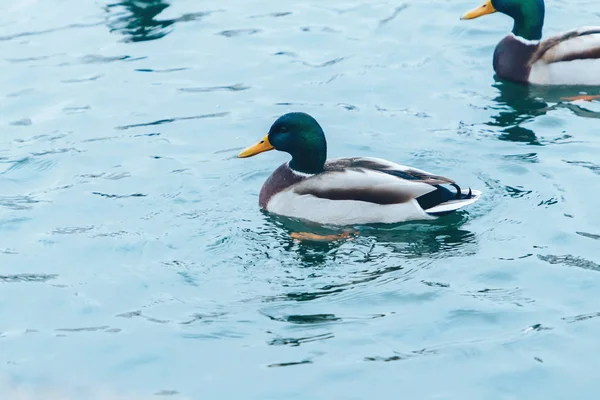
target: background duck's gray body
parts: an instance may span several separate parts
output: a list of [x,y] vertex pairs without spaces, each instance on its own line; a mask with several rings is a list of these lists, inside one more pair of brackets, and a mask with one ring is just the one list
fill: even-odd
[[530,41],[510,33],[496,47],[493,59],[493,66],[496,73],[500,78],[518,82],[545,85],[600,85],[600,27],[588,27],[566,32],[542,41]]

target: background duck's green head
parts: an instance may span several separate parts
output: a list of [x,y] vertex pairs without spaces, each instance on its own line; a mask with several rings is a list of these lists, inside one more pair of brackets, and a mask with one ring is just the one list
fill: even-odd
[[289,153],[292,157],[290,163],[290,167],[295,170],[300,172],[313,174],[322,172],[326,160],[327,146],[325,136],[321,127],[313,117],[305,113],[297,112],[285,114],[277,119],[271,127],[268,134],[258,143],[242,151],[237,157],[243,158],[253,156],[262,152],[275,149]]
[[464,14],[460,19],[473,19],[478,17],[496,12],[500,12],[513,18],[514,24],[512,32],[516,35],[528,40],[541,40],[542,32],[545,14],[545,7],[544,0],[487,0],[484,4]]

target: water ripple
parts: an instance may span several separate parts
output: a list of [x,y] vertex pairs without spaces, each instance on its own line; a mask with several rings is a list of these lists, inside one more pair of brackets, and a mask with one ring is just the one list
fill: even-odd
[[324,62],[319,64],[315,64],[304,61],[302,61],[302,64],[309,67],[314,68],[323,68],[332,66],[342,62],[348,59],[350,57],[339,57]]
[[33,282],[45,282],[59,278],[57,274],[44,274],[24,273],[21,274],[5,275],[0,275],[0,282],[7,283]]
[[272,320],[280,322],[285,322],[302,325],[308,324],[315,325],[325,324],[342,320],[333,314],[323,314],[301,315],[274,316],[262,313],[267,317]]
[[260,29],[236,29],[234,30],[225,30],[218,33],[218,35],[224,36],[229,38],[233,37],[242,36],[254,35],[255,34],[260,33],[263,31]]
[[179,91],[184,92],[188,92],[192,93],[199,92],[204,92],[227,91],[233,91],[231,92],[244,91],[249,89],[252,87],[244,85],[240,83],[236,83],[236,84],[224,86],[202,87],[180,88]]
[[156,396],[174,396],[179,394],[179,392],[175,390],[161,390],[153,394]]
[[600,240],[600,235],[596,234],[594,234],[583,232],[579,232],[579,231],[575,233],[577,234],[584,237],[597,240]]
[[466,292],[465,295],[470,296],[477,299],[486,300],[502,303],[509,302],[522,308],[524,304],[536,302],[535,300],[527,297],[522,294],[523,290],[519,288],[513,288],[509,289],[501,288],[485,288],[487,289],[482,289],[475,292]]
[[91,76],[82,78],[73,78],[60,81],[63,83],[77,83],[95,81],[102,77],[104,75],[102,74],[96,74]]
[[119,126],[115,127],[115,129],[122,130],[126,130],[134,128],[142,127],[159,125],[166,124],[179,121],[193,120],[211,118],[218,118],[226,116],[230,114],[229,112],[218,112],[220,113],[215,113],[184,117],[179,117],[169,118],[153,121],[151,122],[135,124]]
[[73,115],[74,114],[79,114],[84,113],[92,109],[90,105],[86,105],[84,106],[72,106],[64,107],[63,110],[64,113]]
[[29,118],[24,118],[22,119],[10,122],[10,125],[15,126],[28,126],[32,125],[32,120]]
[[564,320],[568,323],[580,322],[583,321],[595,318],[600,317],[600,312],[596,312],[594,313],[578,315],[573,317],[567,317],[561,318]]
[[10,255],[14,255],[19,254],[16,250],[9,248],[0,248],[0,253]]
[[538,255],[537,257],[541,260],[547,262],[551,264],[560,264],[565,265],[571,267],[576,267],[584,269],[596,271],[600,271],[600,265],[594,262],[587,260],[583,258],[571,255],[558,256],[552,255]]
[[145,197],[148,195],[140,193],[136,193],[125,195],[108,194],[99,192],[92,192],[92,194],[107,198],[114,199],[130,198],[135,197]]
[[65,54],[53,54],[51,55],[36,56],[17,58],[7,58],[6,61],[13,63],[24,63],[34,61],[42,61],[55,57],[60,56]]
[[67,227],[57,228],[51,232],[53,233],[51,234],[60,235],[67,235],[83,233],[87,232],[94,229],[94,226],[88,226],[84,227]]
[[24,195],[26,196],[0,196],[0,206],[8,208],[15,210],[27,210],[31,209],[33,204],[36,204],[42,202],[39,200],[37,200],[30,196]]
[[326,26],[322,27],[318,26],[308,26],[300,28],[302,32],[314,32],[335,33],[341,33],[341,31],[335,30],[331,28]]
[[385,362],[406,360],[421,356],[434,355],[439,352],[436,350],[430,350],[425,348],[423,349],[411,351],[407,353],[402,353],[394,351],[393,356],[383,357],[378,356],[376,357],[365,357],[364,361],[378,361]]
[[90,327],[70,328],[61,328],[55,329],[55,331],[60,332],[72,332],[70,333],[79,332],[88,332],[105,331],[109,329],[111,327],[107,326],[98,326],[96,327]]
[[248,17],[249,19],[262,18],[266,18],[264,17],[271,18],[278,18],[287,16],[292,15],[292,12],[273,12],[271,13],[255,15]]
[[131,174],[128,172],[122,172],[120,173],[109,173],[111,174],[104,173],[92,174],[94,173],[78,175],[80,176],[79,177],[86,179],[96,179],[100,178],[108,180],[119,180],[131,177]]
[[[99,55],[92,54],[81,57],[79,60],[79,63],[84,64],[99,64],[110,63],[120,61],[135,61],[144,59],[147,57],[141,57],[133,58],[129,55],[111,56],[105,56]],[[65,66],[70,64],[60,64]]]
[[282,337],[270,340],[268,344],[272,346],[286,346],[297,347],[304,343],[308,343],[318,341],[326,340],[334,338],[334,335],[331,333],[322,334],[311,336],[296,338],[284,338]]
[[175,68],[159,69],[143,68],[135,69],[135,71],[140,72],[162,73],[167,73],[178,72],[183,71],[191,69],[187,67],[181,67],[179,68]]
[[130,319],[136,317],[140,317],[150,322],[162,324],[166,324],[170,322],[169,320],[157,319],[152,317],[146,316],[142,314],[141,310],[137,310],[137,311],[128,312],[116,315],[116,317],[126,318]]
[[25,37],[42,35],[56,32],[65,30],[85,28],[95,27],[103,24],[103,22],[94,22],[96,23],[80,24],[71,24],[55,28],[48,29],[44,30],[24,32],[19,33],[10,35],[0,36],[0,41],[7,41],[19,38]]
[[408,4],[403,4],[401,5],[396,7],[390,16],[387,17],[379,21],[379,25],[380,27],[390,22],[396,18],[401,12],[407,8],[408,8]]
[[578,166],[589,169],[591,171],[596,174],[600,175],[600,165],[592,163],[593,162],[579,161],[572,161],[562,160],[565,162],[572,165]]
[[294,366],[307,364],[311,364],[314,362],[310,360],[302,360],[304,361],[292,362],[287,362],[270,364],[266,367],[274,368],[275,367],[281,367]]

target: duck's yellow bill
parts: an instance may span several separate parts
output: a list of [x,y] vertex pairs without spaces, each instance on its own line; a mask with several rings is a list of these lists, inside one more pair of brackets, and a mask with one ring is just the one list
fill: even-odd
[[467,20],[474,19],[480,17],[484,15],[495,13],[497,10],[493,6],[491,0],[487,0],[484,4],[480,6],[465,13],[461,18],[461,20]]
[[262,140],[255,144],[245,149],[238,154],[238,158],[244,158],[253,156],[263,152],[269,151],[274,149],[274,148],[269,141],[267,134]]

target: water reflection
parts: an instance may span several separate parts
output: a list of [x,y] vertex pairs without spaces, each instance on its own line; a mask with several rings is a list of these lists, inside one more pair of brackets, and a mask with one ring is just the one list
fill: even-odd
[[[279,250],[275,256],[287,273],[287,277],[282,277],[282,287],[287,288],[284,294],[262,298],[264,302],[292,301],[297,302],[311,301],[328,296],[340,295],[347,290],[360,286],[396,280],[410,280],[421,270],[428,267],[437,259],[473,255],[477,250],[477,236],[462,226],[468,221],[467,215],[458,214],[434,221],[407,223],[384,226],[367,226],[355,227],[358,232],[353,238],[322,242],[293,240],[290,233],[301,231],[315,233],[323,235],[340,233],[340,229],[331,228],[307,224],[296,220],[266,214],[265,223],[259,233],[263,244],[253,243],[262,247],[277,246]],[[324,282],[307,290],[306,279]],[[264,254],[266,248],[255,250]],[[340,268],[344,269],[340,276]]]
[[175,23],[184,22],[197,21],[210,14],[211,11],[187,13],[173,19],[158,19],[157,16],[163,11],[170,6],[169,2],[162,0],[125,0],[117,3],[107,5],[105,9],[109,14],[108,26],[112,32],[118,32],[125,36],[124,42],[136,42],[149,41],[159,39],[170,33],[173,29]]
[[171,31],[174,20],[156,20],[156,16],[169,6],[168,2],[161,0],[126,0],[117,3],[109,4],[106,9],[112,16],[108,24],[111,29],[111,32],[116,31],[126,36],[125,42],[136,42],[153,40],[162,38]]
[[600,113],[586,109],[584,106],[572,102],[572,98],[581,95],[598,95],[598,88],[580,87],[552,87],[525,85],[500,80],[496,78],[496,82],[493,86],[499,91],[498,95],[494,100],[498,105],[491,108],[499,110],[497,115],[492,116],[492,120],[486,125],[503,128],[499,139],[503,140],[528,143],[534,145],[541,145],[533,131],[522,126],[521,125],[558,108],[567,108],[576,115],[585,118],[600,118]]
[[[356,246],[372,248],[376,246],[385,246],[389,254],[396,254],[404,258],[419,258],[425,256],[445,257],[458,253],[464,253],[464,246],[473,242],[475,238],[473,233],[460,227],[468,221],[468,216],[466,212],[453,214],[433,221],[408,222],[396,224],[369,225],[349,227],[334,227],[312,224],[302,221],[270,214],[263,212],[267,230],[278,232],[276,236],[282,248],[299,256],[305,265],[312,267],[319,264],[330,261],[332,257],[339,256],[336,252],[346,244],[352,243]],[[341,237],[336,240],[319,241],[301,240],[295,240],[290,236],[295,232],[306,232],[325,236],[350,233],[350,237]],[[362,262],[371,261],[373,256],[370,251],[361,252]]]
[[520,126],[520,124],[527,122],[539,115],[544,115],[549,109],[549,105],[545,102],[535,97],[530,97],[530,90],[529,86],[517,84],[510,82],[497,81],[493,86],[499,90],[499,95],[494,100],[501,106],[497,108],[501,110],[497,115],[492,117],[492,121],[486,124],[493,126],[504,128],[498,139],[503,140],[528,143],[535,145],[540,145],[534,132],[529,129]]

